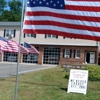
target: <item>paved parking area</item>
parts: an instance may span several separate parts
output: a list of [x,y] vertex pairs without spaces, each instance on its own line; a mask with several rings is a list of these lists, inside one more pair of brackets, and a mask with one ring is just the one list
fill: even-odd
[[[17,63],[7,62],[9,63],[0,63],[0,78],[10,77],[11,76],[16,75]],[[27,64],[19,64],[19,72],[18,70],[19,74],[22,74],[34,71],[41,70],[49,68],[56,67],[56,65],[41,65]]]

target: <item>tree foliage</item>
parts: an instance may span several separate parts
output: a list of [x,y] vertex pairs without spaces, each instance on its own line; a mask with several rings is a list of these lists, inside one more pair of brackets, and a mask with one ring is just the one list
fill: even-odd
[[[0,9],[2,9],[2,12],[0,16],[0,21],[20,21],[21,19],[22,3],[19,1],[21,0],[11,0],[13,1],[9,1],[8,4],[8,5],[10,9],[8,10],[3,10],[4,6],[5,7],[4,5],[3,8],[1,6]],[[5,0],[1,0],[3,1]],[[7,2],[6,3],[7,5]]]
[[5,6],[6,8],[7,2],[5,0],[0,0],[0,14],[2,14],[2,11],[3,13]]

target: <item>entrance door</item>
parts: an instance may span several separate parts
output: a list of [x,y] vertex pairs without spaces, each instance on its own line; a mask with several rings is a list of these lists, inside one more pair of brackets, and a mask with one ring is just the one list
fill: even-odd
[[90,63],[94,63],[95,53],[94,52],[90,52]]
[[95,52],[86,52],[86,61],[84,62],[90,63],[94,63],[95,61]]

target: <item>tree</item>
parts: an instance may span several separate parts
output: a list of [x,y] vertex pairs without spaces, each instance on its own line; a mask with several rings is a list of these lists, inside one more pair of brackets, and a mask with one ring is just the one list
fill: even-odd
[[0,17],[0,21],[9,21],[9,17],[11,16],[10,13],[10,11],[6,10],[5,9]]
[[[0,17],[0,21],[21,21],[21,16],[22,6],[22,2],[21,4],[20,0],[13,0],[8,2],[8,5],[10,9],[8,10],[4,10],[4,6],[5,7],[7,3],[4,3],[5,0],[0,0],[0,3],[1,7],[0,8],[2,12],[1,11]],[[2,2],[1,3],[1,1],[2,1]],[[1,6],[1,4],[2,4],[2,5]]]
[[21,13],[22,6],[22,2],[21,4],[20,0],[12,0],[11,2],[10,0],[8,4],[10,8],[10,11],[13,11],[17,13]]
[[7,4],[6,0],[0,0],[0,16],[4,10],[4,8],[5,8]]
[[20,0],[13,0],[8,3],[8,4],[10,8],[10,12],[12,16],[13,17],[9,20],[14,21],[20,21],[21,20],[21,16],[22,6],[22,2],[21,4]]

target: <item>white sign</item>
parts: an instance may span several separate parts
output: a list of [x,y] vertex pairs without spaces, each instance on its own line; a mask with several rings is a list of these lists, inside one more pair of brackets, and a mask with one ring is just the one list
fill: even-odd
[[88,71],[86,70],[79,70],[71,69],[70,72],[70,74],[68,86],[68,92],[67,90],[68,93],[71,92],[81,93],[86,94],[87,90],[88,76]]

